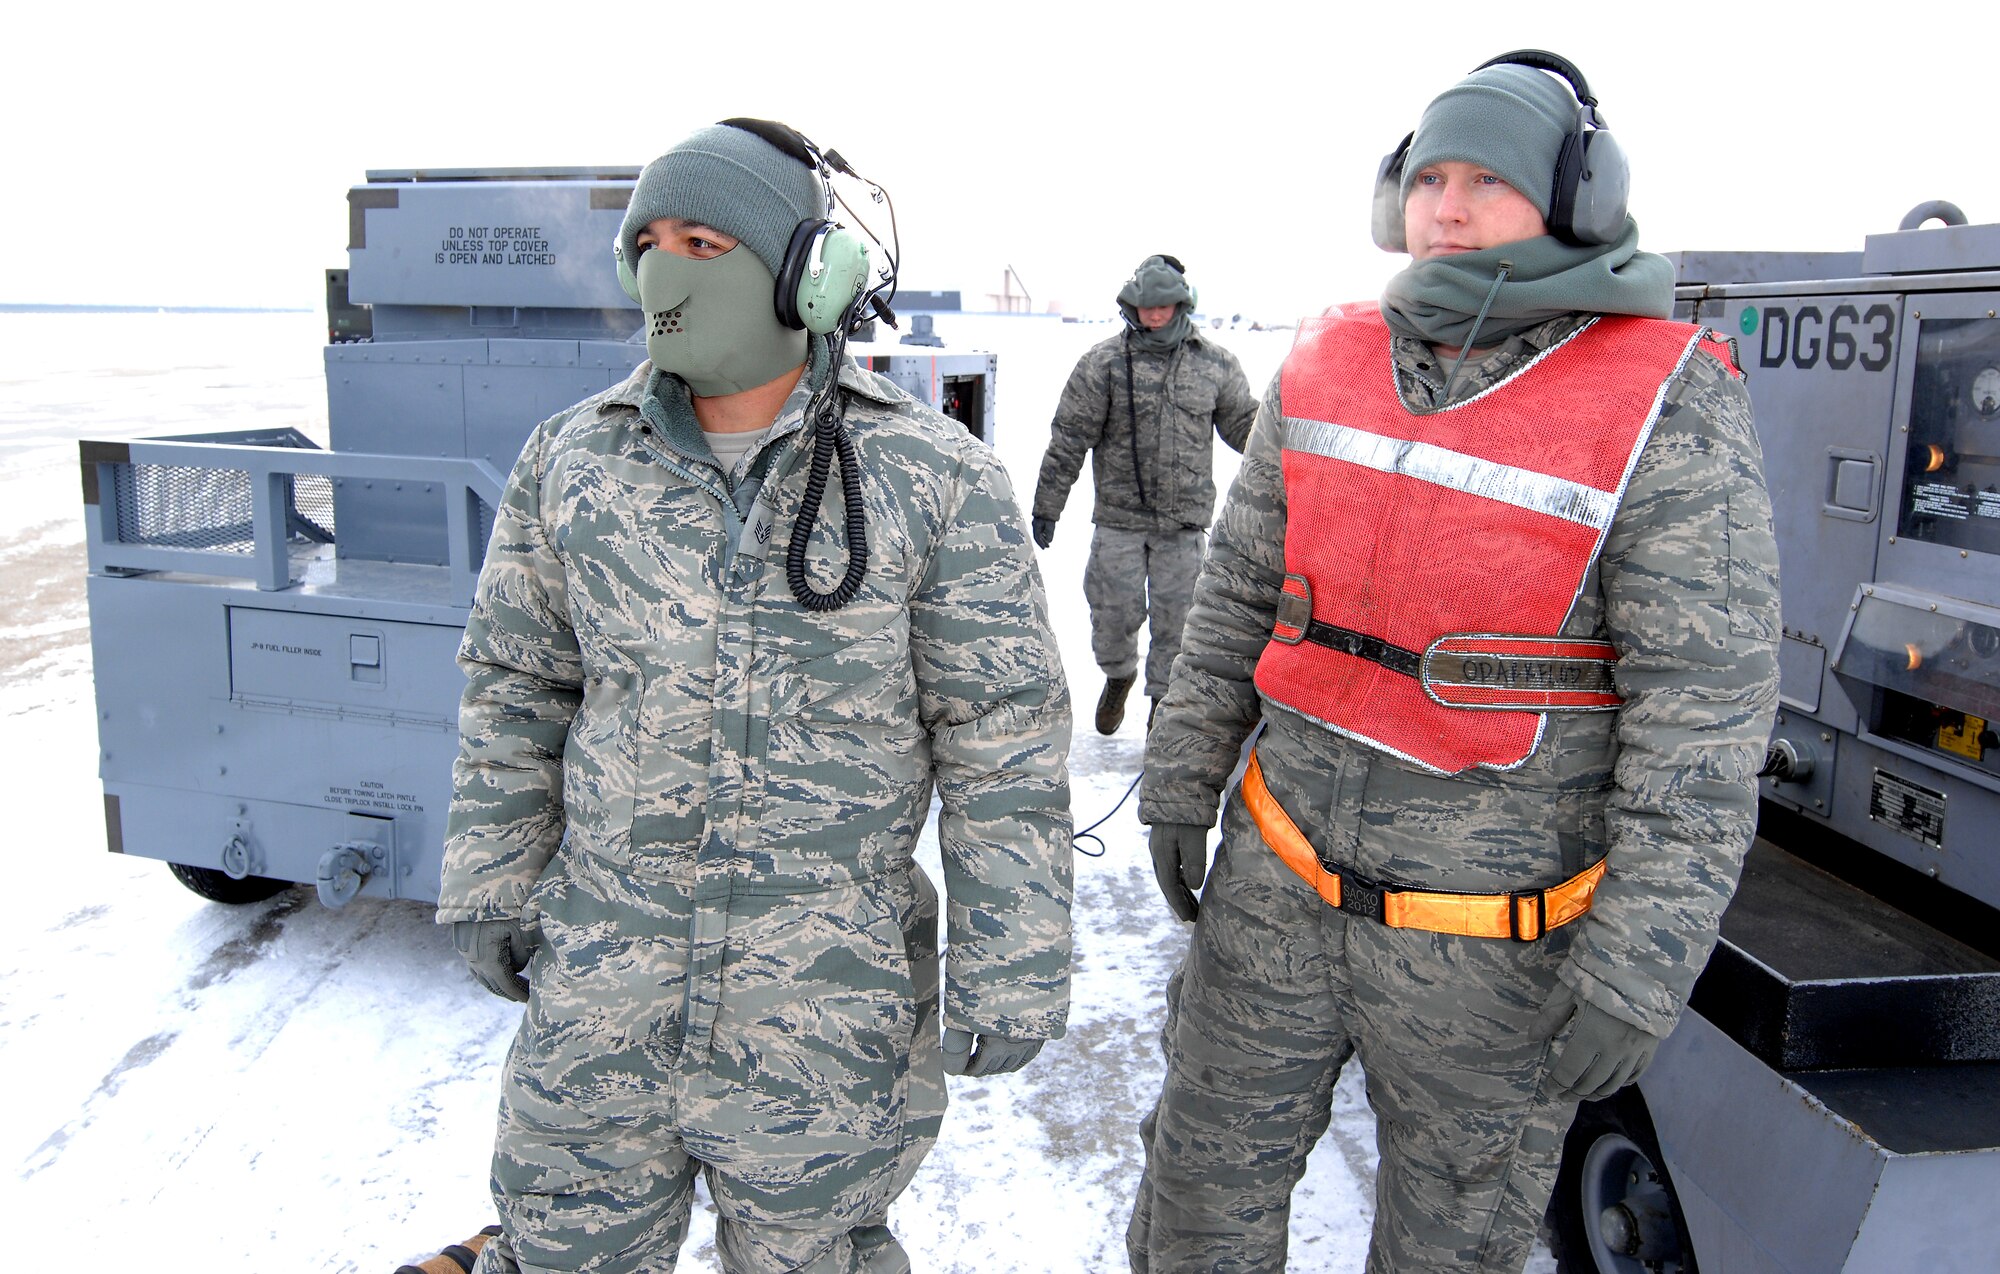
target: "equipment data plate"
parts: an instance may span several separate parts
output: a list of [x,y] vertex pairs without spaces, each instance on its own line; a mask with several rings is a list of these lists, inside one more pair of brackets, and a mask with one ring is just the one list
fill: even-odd
[[1877,769],[1873,771],[1869,807],[1869,817],[1933,848],[1942,848],[1945,812],[1945,794],[1919,786],[1891,773]]

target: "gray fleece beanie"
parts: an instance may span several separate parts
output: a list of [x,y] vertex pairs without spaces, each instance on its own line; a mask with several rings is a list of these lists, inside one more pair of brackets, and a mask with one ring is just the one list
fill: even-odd
[[1116,298],[1121,308],[1148,308],[1167,305],[1178,306],[1191,303],[1193,294],[1184,274],[1169,263],[1164,256],[1155,254],[1146,258],[1122,286]]
[[669,216],[702,222],[743,242],[777,278],[797,223],[824,215],[824,196],[816,174],[804,164],[745,129],[718,124],[695,131],[645,167],[635,186],[617,239],[622,260],[637,269],[637,236],[652,221]]
[[1416,176],[1429,165],[1449,161],[1472,163],[1491,171],[1532,202],[1543,218],[1549,214],[1555,168],[1564,136],[1575,126],[1579,108],[1570,87],[1554,75],[1521,64],[1505,64],[1479,69],[1434,99],[1424,112],[1409,149],[1402,174],[1401,197],[1405,204]]

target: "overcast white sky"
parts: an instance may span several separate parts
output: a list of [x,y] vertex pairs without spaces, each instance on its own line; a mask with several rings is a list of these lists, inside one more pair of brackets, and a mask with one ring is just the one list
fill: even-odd
[[1376,165],[1434,94],[1489,55],[1520,46],[1548,47],[1580,63],[1634,165],[1634,207],[1648,248],[1856,249],[1925,198],[1954,199],[1976,220],[2000,220],[2000,171],[1992,144],[2000,10],[1991,4],[1355,5],[1226,0],[1208,3],[867,3],[819,6],[750,0],[612,5],[578,0],[229,5],[32,0],[7,20],[0,142],[0,302],[320,305],[323,268],[345,264],[346,190],[370,168],[643,163],[689,128],[737,113],[781,118],[840,151],[894,194],[903,230],[906,286],[988,292],[1011,262],[1036,298],[1077,314],[1108,314],[1116,287],[1143,254],[1170,250],[1187,261],[1207,311],[1285,320],[1338,299],[1372,296],[1399,263],[1368,244],[1367,203]]

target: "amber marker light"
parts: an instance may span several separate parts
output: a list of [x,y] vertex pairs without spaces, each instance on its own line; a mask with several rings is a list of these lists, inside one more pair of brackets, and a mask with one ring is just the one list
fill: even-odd
[[1925,472],[1936,472],[1942,469],[1946,462],[1946,452],[1941,446],[1934,444],[1927,444],[1928,457]]
[[1923,657],[1916,643],[1906,643],[1907,661],[1907,670],[1914,671],[1921,667]]

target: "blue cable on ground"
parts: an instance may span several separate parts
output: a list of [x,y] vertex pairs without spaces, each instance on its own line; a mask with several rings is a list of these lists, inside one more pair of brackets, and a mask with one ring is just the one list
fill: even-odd
[[[1094,834],[1096,828],[1101,826],[1117,813],[1139,784],[1144,772],[1142,768],[1110,811],[1083,831],[1074,833],[1072,838],[1073,846],[1078,852],[1091,857],[1103,857],[1109,848],[1101,837]],[[1079,842],[1086,839],[1094,841],[1101,847],[1096,852],[1081,848]]]

